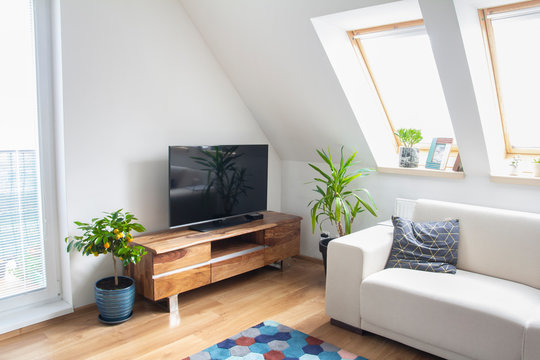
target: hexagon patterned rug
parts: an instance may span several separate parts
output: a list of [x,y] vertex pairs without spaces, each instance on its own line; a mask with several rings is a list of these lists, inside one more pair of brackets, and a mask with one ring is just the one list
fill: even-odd
[[338,360],[342,359],[359,360],[367,360],[366,358],[353,354],[321,340],[273,321],[267,320],[189,357],[183,360],[209,360],[213,359],[226,360],[238,360],[242,359],[251,360]]

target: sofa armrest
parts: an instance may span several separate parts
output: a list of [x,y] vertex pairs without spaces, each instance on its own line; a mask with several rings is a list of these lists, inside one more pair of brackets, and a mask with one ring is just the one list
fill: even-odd
[[329,243],[327,258],[326,297],[326,313],[332,318],[360,329],[360,286],[362,281],[371,274],[384,269],[391,250],[393,231],[392,227],[378,225],[373,227],[344,236],[334,240]]
[[540,307],[537,307],[535,314],[531,318],[526,328],[524,336],[523,348],[523,352],[522,359],[527,360],[533,360],[540,359]]

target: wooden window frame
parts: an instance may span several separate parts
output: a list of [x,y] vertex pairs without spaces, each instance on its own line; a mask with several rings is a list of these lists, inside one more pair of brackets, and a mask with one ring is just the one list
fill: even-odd
[[[416,19],[418,20],[413,20],[395,23],[348,31],[347,34],[358,56],[363,62],[365,66],[385,116],[387,120],[395,142],[395,151],[399,152],[399,147],[403,145],[399,137],[395,135],[396,131],[395,127],[391,119],[386,106],[381,95],[380,91],[374,76],[373,75],[370,64],[363,46],[358,36],[362,35],[408,28],[423,26],[425,21],[422,19]],[[419,149],[423,152],[427,152],[430,150],[430,146],[420,146]],[[451,153],[457,154],[458,150],[457,145],[452,145]]]
[[491,15],[526,9],[536,7],[540,7],[540,0],[530,0],[528,1],[498,6],[489,8],[479,9],[478,13],[484,41],[486,54],[488,61],[493,83],[495,87],[496,97],[498,109],[503,135],[506,157],[510,157],[516,155],[540,155],[540,149],[536,148],[529,148],[515,147],[511,144],[508,130],[507,121],[505,117],[504,107],[502,99],[499,76],[494,35],[492,21],[489,17]]

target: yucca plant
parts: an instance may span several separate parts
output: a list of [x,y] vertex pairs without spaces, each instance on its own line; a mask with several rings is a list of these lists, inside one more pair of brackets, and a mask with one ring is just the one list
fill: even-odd
[[[366,176],[374,170],[363,168],[354,170],[353,168],[357,163],[353,162],[357,154],[357,151],[345,159],[342,145],[340,159],[338,168],[334,164],[329,149],[327,154],[324,150],[316,150],[318,154],[330,170],[326,172],[309,162],[309,166],[319,173],[322,177],[316,177],[313,181],[316,185],[314,190],[320,197],[311,201],[308,206],[311,206],[312,231],[315,232],[315,227],[317,223],[322,231],[322,224],[327,221],[337,228],[339,237],[351,233],[351,227],[357,215],[367,210],[367,211],[377,217],[375,204],[368,190],[364,188],[349,188],[352,181],[360,177]],[[359,194],[363,194],[367,200],[363,199]]]

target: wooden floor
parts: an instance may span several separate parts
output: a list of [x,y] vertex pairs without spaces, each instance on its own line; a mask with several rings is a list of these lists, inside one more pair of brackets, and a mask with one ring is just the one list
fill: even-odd
[[331,325],[324,311],[324,276],[322,265],[300,259],[292,259],[289,266],[283,271],[269,267],[264,268],[179,295],[180,319],[171,316],[157,305],[141,298],[136,299],[133,318],[123,324],[112,326],[102,325],[97,318],[97,309],[93,306],[78,310],[74,313],[42,323],[20,331],[0,335],[0,359],[181,359],[199,351],[264,320],[273,320],[314,336],[371,360],[382,359],[434,359],[438,358],[372,334],[361,336]]

